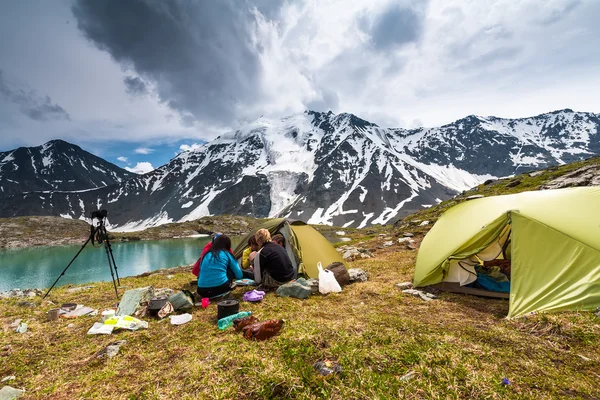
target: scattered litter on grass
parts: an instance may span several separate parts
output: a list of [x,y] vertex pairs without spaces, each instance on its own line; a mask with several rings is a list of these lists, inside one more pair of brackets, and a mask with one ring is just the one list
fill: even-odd
[[21,322],[16,329],[15,332],[19,333],[23,333],[27,332],[28,327],[27,323]]
[[407,373],[398,379],[401,381],[406,381],[412,378],[416,375],[416,373],[415,371],[411,371]]
[[510,382],[508,378],[504,377],[501,383],[503,385],[510,385]]
[[585,356],[578,354],[578,355],[582,360],[587,362],[591,361],[591,359]]
[[16,379],[16,376],[12,375],[6,377],[1,380],[0,379],[0,383],[2,383],[12,380]]
[[183,314],[171,316],[170,321],[172,325],[181,325],[186,323],[192,320],[192,315],[188,313]]
[[95,309],[81,305],[77,305],[75,309],[71,311],[65,312],[61,307],[61,311],[59,311],[60,316],[64,318],[75,318],[83,316],[93,316],[97,315],[98,311],[99,310]]
[[127,315],[123,316],[116,316],[108,319],[103,323],[106,325],[110,325],[115,327],[115,329],[126,329],[135,331],[142,328],[147,330],[148,326],[148,322],[140,320],[130,316]]
[[327,376],[338,373],[341,373],[342,369],[341,365],[335,361],[331,361],[327,359],[323,361],[318,361],[313,364],[313,366],[317,371],[317,372],[323,376]]
[[18,389],[13,388],[9,386],[4,386],[0,391],[0,400],[10,400],[19,398],[23,396],[25,392],[24,390]]
[[93,288],[97,287],[95,286],[90,285],[90,286],[77,287],[71,288],[66,291],[69,293],[74,293],[85,290],[88,290],[92,288]]
[[421,297],[420,298],[426,301],[430,301],[438,298],[434,295],[420,290],[412,289],[406,289],[401,291],[404,293],[417,297]]
[[117,355],[122,345],[126,344],[126,340],[121,340],[112,343],[108,345],[96,355],[96,358],[112,358]]
[[106,325],[103,323],[99,322],[95,322],[92,327],[88,330],[87,334],[89,335],[102,334],[106,334],[111,335],[115,327],[114,325]]
[[20,324],[21,324],[22,320],[23,319],[17,319],[9,325],[9,328],[15,330],[13,329],[17,329]]
[[254,280],[246,278],[242,279],[236,280],[233,282],[237,285],[242,286],[255,286],[256,284],[256,282]]
[[413,286],[412,282],[404,282],[396,284],[397,287],[402,290],[411,289]]

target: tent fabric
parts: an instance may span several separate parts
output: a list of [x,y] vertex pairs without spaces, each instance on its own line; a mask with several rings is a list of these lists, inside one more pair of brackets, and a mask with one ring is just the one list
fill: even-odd
[[286,239],[286,248],[298,274],[304,273],[311,278],[318,278],[317,262],[321,262],[324,267],[334,262],[345,262],[329,241],[316,230],[302,221],[287,219],[274,219],[268,221],[244,237],[238,246],[234,249],[234,256],[236,259],[241,257],[244,250],[247,246],[248,239],[259,229],[267,229],[272,235],[276,232],[282,233]]
[[538,191],[476,199],[464,202],[448,210],[436,223],[423,240],[416,262],[414,281],[416,287],[428,286],[443,282],[448,275],[451,261],[469,258],[487,249],[510,229],[512,233],[510,250],[512,263],[509,318],[533,311],[548,310],[582,310],[600,306],[600,212],[600,187],[579,187],[554,190]]

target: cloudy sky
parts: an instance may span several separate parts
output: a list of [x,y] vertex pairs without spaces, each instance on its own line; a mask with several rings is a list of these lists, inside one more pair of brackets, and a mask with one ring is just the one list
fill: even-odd
[[35,146],[55,138],[66,139],[119,165],[141,171],[165,163],[178,152],[262,116],[279,117],[309,109],[353,113],[382,126],[406,127],[443,125],[470,114],[522,117],[562,108],[600,112],[600,23],[600,0],[228,0],[122,0],[0,1],[0,152],[20,146]]

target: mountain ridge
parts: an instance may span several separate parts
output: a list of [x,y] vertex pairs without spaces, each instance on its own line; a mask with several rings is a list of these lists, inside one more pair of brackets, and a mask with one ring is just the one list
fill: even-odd
[[0,208],[0,216],[14,216],[38,213],[79,218],[97,207],[111,208],[110,221],[114,228],[129,230],[175,221],[186,221],[213,214],[234,214],[261,217],[285,216],[322,224],[356,227],[388,223],[397,218],[441,202],[486,180],[582,159],[600,153],[600,115],[565,109],[521,119],[469,116],[440,127],[409,129],[380,127],[353,114],[309,111],[279,119],[261,118],[204,144],[197,150],[181,153],[166,164],[146,174],[135,176],[123,182],[83,192],[54,191],[46,193],[12,194]]
[[22,147],[4,152],[0,152],[0,196],[28,192],[61,190],[65,191],[86,190],[120,183],[135,175],[107,161],[84,150],[80,147],[60,139],[56,139],[34,147]]

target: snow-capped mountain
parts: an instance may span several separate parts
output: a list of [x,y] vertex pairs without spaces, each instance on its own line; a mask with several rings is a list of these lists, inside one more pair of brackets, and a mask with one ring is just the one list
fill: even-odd
[[62,190],[85,190],[120,183],[135,175],[83,150],[77,146],[61,140],[54,140],[37,147],[21,147],[12,151],[0,152],[0,197],[24,192]]
[[287,216],[318,223],[357,227],[385,223],[448,198],[487,179],[572,161],[600,153],[600,115],[563,110],[530,118],[516,120],[471,116],[438,128],[408,130],[383,128],[350,114],[307,112],[278,120],[262,118],[206,144],[197,151],[181,153],[167,164],[147,174],[134,177],[121,183],[83,192],[41,192],[13,195],[0,206],[0,216],[27,215],[61,215],[79,218],[98,208],[109,209],[109,221],[113,228],[134,230],[167,222],[191,220],[210,214],[247,214],[259,217]]

